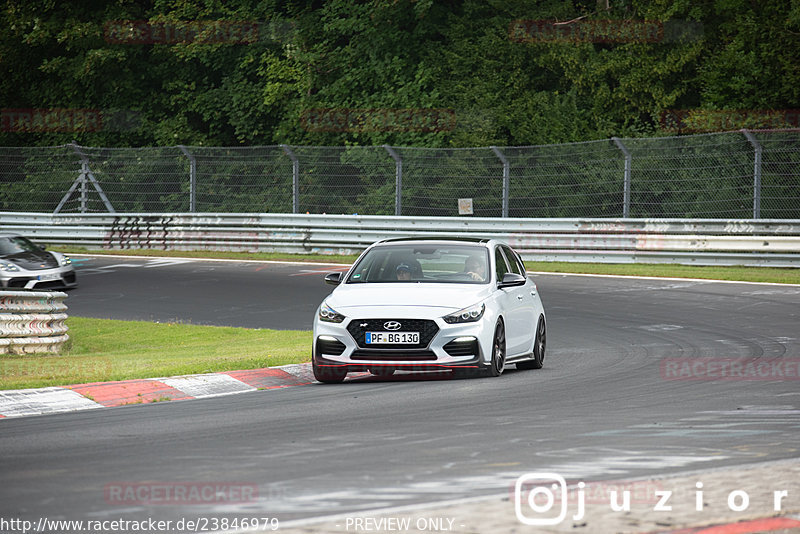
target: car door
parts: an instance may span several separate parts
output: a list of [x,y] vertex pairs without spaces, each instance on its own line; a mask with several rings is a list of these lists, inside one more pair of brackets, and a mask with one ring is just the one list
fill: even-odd
[[[502,294],[500,299],[505,319],[506,349],[508,358],[519,354],[528,352],[532,345],[529,332],[535,328],[531,323],[531,315],[532,299],[527,283],[525,286],[511,287],[499,289]],[[502,246],[497,246],[495,252],[495,264],[497,280],[502,280],[503,275],[508,272],[519,272],[519,266],[515,265],[513,253],[509,252],[510,260],[504,251]]]
[[521,335],[523,339],[522,343],[524,352],[530,352],[533,346],[540,309],[536,286],[534,282],[528,278],[524,263],[519,255],[508,246],[502,246],[503,250],[506,254],[510,267],[512,271],[526,278],[526,284],[519,288],[523,297],[522,302],[524,303],[521,320]]

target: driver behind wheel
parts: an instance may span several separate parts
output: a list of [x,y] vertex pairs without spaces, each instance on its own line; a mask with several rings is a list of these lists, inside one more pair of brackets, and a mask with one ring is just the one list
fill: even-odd
[[484,281],[486,277],[486,266],[484,261],[474,256],[471,256],[466,259],[464,271],[474,280],[479,281]]

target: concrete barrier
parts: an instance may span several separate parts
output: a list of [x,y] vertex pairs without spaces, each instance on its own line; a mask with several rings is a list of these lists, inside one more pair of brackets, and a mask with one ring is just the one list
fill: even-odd
[[27,291],[0,291],[0,354],[22,354],[42,352],[59,353],[69,337],[66,333],[68,328],[65,324],[67,317],[67,307],[63,302],[68,294],[61,292]]

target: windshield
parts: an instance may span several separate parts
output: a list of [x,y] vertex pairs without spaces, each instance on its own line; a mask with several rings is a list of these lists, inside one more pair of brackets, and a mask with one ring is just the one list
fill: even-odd
[[27,252],[33,252],[40,251],[41,249],[24,237],[16,237],[10,237],[0,238],[0,256],[5,256]]
[[391,245],[375,247],[368,251],[355,266],[346,282],[351,283],[457,283],[480,284],[489,282],[488,253],[484,247],[475,246],[423,244],[425,245]]

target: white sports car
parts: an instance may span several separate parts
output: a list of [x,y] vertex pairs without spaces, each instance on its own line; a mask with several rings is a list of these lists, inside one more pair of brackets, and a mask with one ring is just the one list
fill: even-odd
[[76,274],[70,258],[66,255],[56,252],[46,251],[44,247],[34,243],[21,235],[10,233],[0,233],[0,289],[34,289],[73,288],[77,286]]
[[467,375],[477,373],[499,376],[508,364],[516,364],[517,369],[539,369],[544,363],[546,340],[545,313],[535,283],[528,278],[521,257],[507,245],[494,239],[447,238],[395,238],[377,242],[366,249],[348,271],[327,274],[324,281],[337,286],[319,307],[314,319],[312,364],[315,378],[321,382],[339,383],[352,371],[368,371],[374,375],[389,376],[397,370],[430,371],[447,369]]

